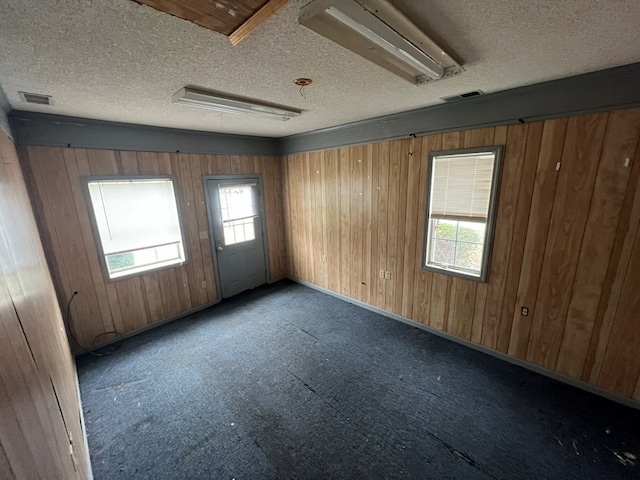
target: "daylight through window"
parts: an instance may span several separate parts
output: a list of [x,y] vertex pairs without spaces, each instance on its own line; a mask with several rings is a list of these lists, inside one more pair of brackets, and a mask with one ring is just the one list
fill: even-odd
[[95,223],[98,231],[101,248],[108,277],[112,279],[185,262],[185,255],[173,181],[169,178],[119,178],[103,180],[89,180],[87,184]]
[[489,248],[490,230],[494,199],[496,195],[496,181],[499,164],[499,147],[490,149],[461,151],[448,153],[442,152],[431,154],[429,160],[431,182],[429,192],[427,231],[424,266],[429,269],[466,276],[484,281],[486,276],[486,266]]
[[249,184],[245,185],[220,186],[218,191],[223,224],[224,240],[225,246],[228,246],[253,240],[255,239],[255,220],[257,216],[257,203],[255,197],[256,184]]

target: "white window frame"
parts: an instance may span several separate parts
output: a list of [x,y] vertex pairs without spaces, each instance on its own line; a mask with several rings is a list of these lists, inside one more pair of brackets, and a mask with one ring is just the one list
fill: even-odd
[[[98,256],[105,282],[113,282],[165,269],[179,267],[188,263],[188,247],[185,236],[185,231],[180,198],[176,177],[172,175],[129,175],[127,176],[117,175],[111,176],[89,176],[81,178],[83,186],[87,208],[90,219]],[[111,274],[108,266],[102,243],[89,188],[89,183],[96,182],[132,181],[133,180],[167,180],[172,182],[180,232],[180,238],[183,256],[182,260],[178,261],[163,262],[145,265],[136,268],[132,268],[129,272],[124,272],[115,276]],[[152,249],[153,245],[148,247]]]
[[[423,251],[421,263],[422,269],[439,273],[468,279],[483,283],[487,281],[489,261],[491,255],[494,224],[498,198],[502,157],[502,147],[498,146],[484,147],[431,152],[428,154],[427,189]],[[433,170],[435,157],[462,155],[471,154],[494,154],[494,164],[489,205],[486,222],[483,251],[480,270],[478,276],[460,267],[440,265],[429,261],[432,245],[432,226],[431,201]],[[455,219],[452,216],[451,220],[465,221],[462,219]]]

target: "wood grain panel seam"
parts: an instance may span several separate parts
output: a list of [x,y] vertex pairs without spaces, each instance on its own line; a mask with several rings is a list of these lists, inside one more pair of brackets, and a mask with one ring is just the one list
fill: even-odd
[[[600,143],[598,155],[598,169],[603,161],[603,156],[604,144],[607,137],[607,132],[610,125],[611,116],[607,112],[607,122],[602,136],[602,140]],[[560,335],[560,341],[558,350],[555,355],[555,360],[553,361],[554,369],[557,369],[558,360],[560,355],[560,351],[566,330],[567,323],[566,319],[567,313],[564,320],[561,334]],[[575,293],[574,286],[578,269],[577,271],[578,265],[576,262],[576,267],[574,271],[572,280],[570,281],[571,286],[569,290],[569,298],[566,305],[569,307]],[[596,169],[592,185],[591,184],[589,203],[586,211],[590,213],[594,198],[594,191],[598,170]],[[579,244],[578,251],[581,251],[587,231],[588,215],[587,215]],[[609,252],[610,257],[613,252]],[[577,261],[579,263],[579,255]]]
[[[534,327],[534,320],[532,317],[531,324],[531,328],[529,334],[529,340],[527,345],[527,349],[524,355],[524,359],[529,358],[531,348],[532,348],[533,337],[531,333]],[[547,229],[547,238],[544,244],[540,258],[543,259],[546,257],[547,248],[549,247],[549,238],[551,223],[551,217],[550,217]],[[563,159],[567,142],[567,133],[569,127],[567,123],[564,133],[564,137],[562,149],[558,158]],[[554,189],[553,201],[551,203],[552,209],[551,207],[550,215],[553,213],[553,206],[558,194],[558,182],[556,178]],[[537,305],[538,297],[540,294],[540,288],[536,288],[536,297],[532,301],[533,306]],[[543,269],[540,267],[540,272],[536,281],[535,284],[539,285],[542,277]]]
[[[612,332],[616,320],[618,316],[618,306],[622,297],[623,288],[621,291],[612,316],[613,319],[612,324]],[[611,341],[607,342],[607,343],[602,356],[602,365],[606,364],[604,363],[611,346]],[[624,286],[630,270],[632,266],[630,261],[631,257],[630,256],[629,261],[626,267],[624,277],[622,284]],[[636,234],[632,237],[637,239],[640,232],[640,221],[636,226]],[[602,378],[603,372],[602,366],[598,375],[598,379],[597,384],[599,384]],[[636,379],[636,385],[639,377],[640,379],[640,373]]]

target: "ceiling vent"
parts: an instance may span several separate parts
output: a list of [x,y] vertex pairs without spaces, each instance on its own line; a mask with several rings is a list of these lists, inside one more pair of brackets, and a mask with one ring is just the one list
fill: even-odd
[[445,97],[440,98],[446,102],[451,102],[482,95],[484,95],[484,92],[480,90],[474,90],[476,91],[472,91],[456,95],[449,96]]
[[39,94],[23,92],[18,92],[21,98],[25,102],[34,104],[45,105],[50,105],[51,96]]

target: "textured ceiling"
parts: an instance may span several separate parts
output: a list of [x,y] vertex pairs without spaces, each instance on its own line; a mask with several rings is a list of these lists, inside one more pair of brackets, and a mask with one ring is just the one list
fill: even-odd
[[[640,61],[638,34],[640,4],[639,0],[484,0],[394,0],[395,4],[461,60],[467,71],[458,77],[418,88],[297,24],[298,11],[307,0],[293,0],[234,48],[225,36],[128,0],[1,0],[0,5],[0,82],[13,108],[123,122],[201,130],[269,136],[283,136],[439,103],[441,97],[477,89],[490,92]],[[221,91],[303,109],[305,114],[288,122],[219,113],[170,103],[173,94],[186,85]],[[20,101],[17,91],[41,93],[53,96],[52,106],[31,105]],[[311,77],[314,81],[303,99],[293,81],[296,77]]]

